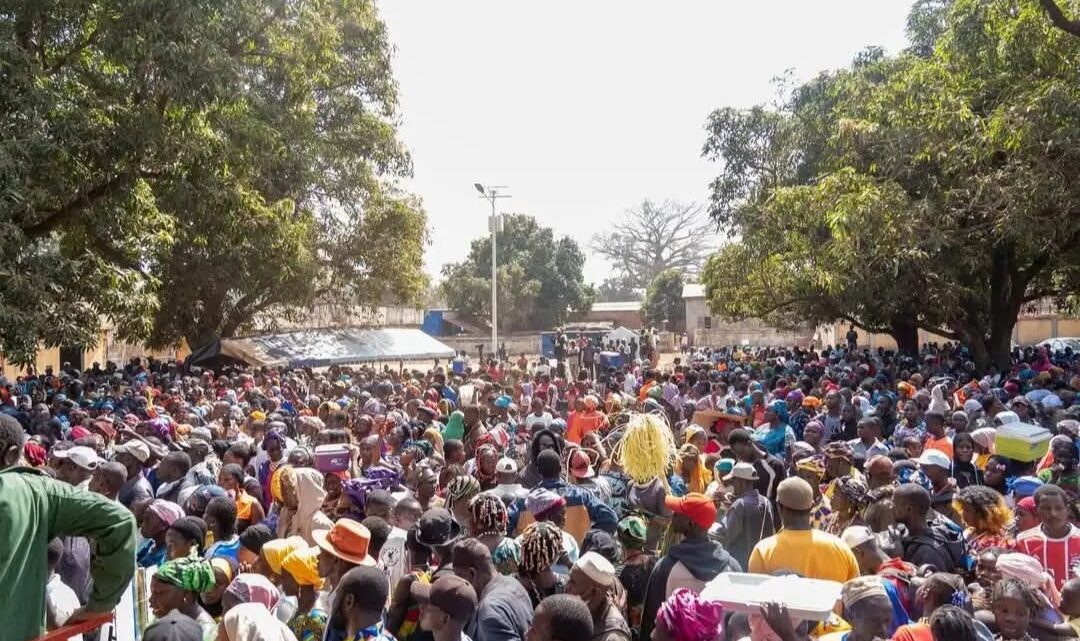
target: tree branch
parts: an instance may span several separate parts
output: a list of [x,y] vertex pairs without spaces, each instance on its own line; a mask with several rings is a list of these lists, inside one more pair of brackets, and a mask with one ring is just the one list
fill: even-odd
[[101,31],[101,25],[97,25],[85,39],[55,61],[45,72],[46,75],[52,75],[58,71],[80,53],[95,42]]
[[1062,30],[1075,36],[1080,37],[1080,20],[1071,20],[1066,17],[1062,9],[1058,4],[1056,0],[1040,0],[1040,3],[1048,15],[1053,25]]
[[[43,216],[35,223],[20,227],[23,234],[30,238],[35,238],[47,235],[69,221],[72,217],[90,207],[101,200],[116,193],[132,178],[126,174],[120,174],[107,181],[85,191],[60,207],[42,212]],[[152,178],[160,176],[160,172],[145,172],[137,172],[139,177],[146,178]]]

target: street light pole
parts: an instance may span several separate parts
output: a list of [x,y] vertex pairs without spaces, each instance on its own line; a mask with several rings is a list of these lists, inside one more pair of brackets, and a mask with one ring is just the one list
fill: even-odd
[[500,229],[502,223],[496,212],[496,203],[497,199],[509,198],[509,195],[499,193],[499,189],[506,189],[505,186],[486,186],[475,182],[474,186],[480,194],[482,198],[489,201],[491,205],[491,215],[489,219],[489,230],[491,234],[491,352],[497,356],[498,350],[498,327],[497,323],[498,317],[497,279],[497,233]]

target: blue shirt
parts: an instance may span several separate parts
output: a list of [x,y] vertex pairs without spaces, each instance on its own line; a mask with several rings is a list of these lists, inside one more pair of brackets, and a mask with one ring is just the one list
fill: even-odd
[[136,558],[138,566],[143,568],[158,567],[164,562],[167,550],[165,545],[158,549],[154,540],[150,539],[144,542],[138,549]]
[[213,544],[207,549],[204,555],[205,560],[209,560],[215,557],[225,557],[230,558],[239,563],[238,558],[238,552],[240,548],[240,541],[238,537],[234,537],[231,541],[220,541]]

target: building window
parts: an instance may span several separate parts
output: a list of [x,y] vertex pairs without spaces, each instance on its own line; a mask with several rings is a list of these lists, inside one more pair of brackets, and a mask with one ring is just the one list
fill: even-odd
[[702,318],[702,324],[705,329],[711,329],[712,324],[712,320],[711,316],[707,316]]

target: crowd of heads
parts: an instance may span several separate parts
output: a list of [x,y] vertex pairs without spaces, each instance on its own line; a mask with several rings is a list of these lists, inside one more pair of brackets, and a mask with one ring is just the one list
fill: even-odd
[[[338,628],[354,633],[375,627],[402,640],[426,630],[466,629],[497,577],[513,578],[531,602],[527,636],[534,641],[591,639],[596,619],[614,607],[634,639],[646,628],[654,638],[699,641],[775,635],[820,636],[805,620],[785,625],[782,605],[748,616],[702,598],[698,589],[672,590],[650,609],[647,585],[660,560],[702,540],[734,554],[730,569],[744,569],[774,532],[812,530],[835,537],[855,560],[860,575],[843,584],[841,619],[858,641],[894,635],[898,627],[922,621],[937,639],[990,631],[1008,640],[1061,632],[1080,611],[1080,590],[1071,572],[1080,552],[1057,552],[1055,541],[1077,539],[1080,357],[1039,348],[1014,349],[1010,363],[978,369],[966,348],[925,344],[917,356],[849,348],[707,348],[655,361],[637,358],[637,344],[610,353],[589,339],[561,336],[558,360],[490,357],[473,366],[462,359],[419,369],[358,367],[302,368],[197,367],[146,360],[79,371],[70,367],[0,381],[0,448],[5,466],[25,465],[125,505],[138,519],[140,566],[155,569],[148,600],[159,623],[246,640],[249,629],[270,639]],[[763,515],[756,530],[735,535],[729,525],[750,508]],[[882,587],[886,565],[908,586],[898,600]]]

